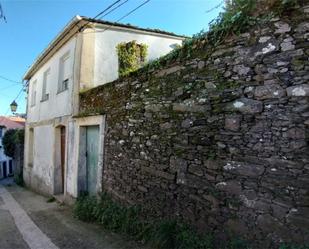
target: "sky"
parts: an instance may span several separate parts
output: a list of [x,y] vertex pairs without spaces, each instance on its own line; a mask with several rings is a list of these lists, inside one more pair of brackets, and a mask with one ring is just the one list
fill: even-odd
[[[26,107],[26,92],[19,94],[22,88],[22,79],[24,74],[38,56],[46,47],[49,43],[75,15],[94,17],[101,11],[114,2],[116,0],[0,0],[4,14],[7,20],[6,24],[1,18],[0,21],[0,115],[11,115],[9,108],[10,103],[18,96],[16,100],[18,106],[17,113],[25,113]],[[121,21],[123,23],[127,23],[146,28],[156,28],[184,35],[191,36],[203,29],[207,30],[209,22],[216,18],[222,9],[222,5],[216,8],[223,0],[150,0],[148,3]],[[115,21],[123,16],[146,0],[129,0],[124,5],[104,18],[104,20]],[[12,80],[10,81],[3,79],[3,77]]]

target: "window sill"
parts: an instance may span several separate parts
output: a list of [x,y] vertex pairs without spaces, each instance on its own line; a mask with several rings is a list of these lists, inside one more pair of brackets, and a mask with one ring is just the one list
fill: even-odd
[[45,94],[44,96],[43,94],[43,98],[42,96],[41,102],[45,102],[45,101],[49,100],[49,94]]
[[68,90],[68,88],[63,90],[58,90],[57,93],[57,95],[62,93]]

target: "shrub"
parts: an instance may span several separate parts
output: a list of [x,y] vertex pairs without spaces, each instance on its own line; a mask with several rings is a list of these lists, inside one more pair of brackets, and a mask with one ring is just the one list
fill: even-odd
[[161,220],[145,219],[144,215],[142,215],[143,211],[140,207],[136,206],[125,207],[117,203],[107,194],[103,193],[99,199],[84,194],[77,199],[73,211],[75,217],[83,221],[100,223],[106,229],[128,235],[135,239],[149,244],[158,249],[212,249],[212,237],[209,235],[199,235],[189,226],[175,220]]
[[97,201],[95,197],[89,197],[85,194],[82,195],[82,196],[78,198],[75,204],[73,212],[75,217],[83,221],[90,222],[94,221],[96,220],[96,216],[94,215],[94,211],[97,205]]
[[281,244],[283,245],[280,245],[279,249],[309,249],[309,245],[301,245],[303,246],[297,245],[285,244]]
[[15,150],[16,148],[16,144],[24,144],[24,130],[16,129],[10,129],[6,131],[3,137],[2,142],[4,148],[4,152],[7,156],[11,157],[14,157]]
[[[113,200],[107,193],[103,193],[99,199],[95,197],[89,196],[84,192],[77,200],[73,209],[74,217],[87,222],[96,222],[103,225],[103,228],[116,232],[130,236],[136,240],[149,244],[153,249],[212,249],[216,248],[212,234],[199,234],[190,226],[181,221],[172,219],[164,219],[156,220],[145,217],[146,211],[137,206],[130,206],[128,207],[121,205]],[[234,238],[226,242],[225,249],[251,249],[250,245],[245,241],[237,238]],[[299,246],[287,244],[282,244],[278,249],[309,249],[308,245]]]
[[147,55],[147,48],[148,48],[146,44],[139,44],[134,40],[135,41],[127,42],[129,43],[124,42],[117,45],[117,49],[119,64],[119,75],[121,76],[125,76],[132,72],[133,72],[140,68],[142,64],[145,60]]
[[[99,199],[95,198],[84,193],[77,200],[73,209],[74,217],[87,222],[96,222],[103,225],[103,228],[116,232],[130,236],[136,240],[149,244],[153,249],[211,249],[215,248],[213,236],[210,234],[199,234],[190,226],[179,220],[169,219],[156,219],[145,218],[145,210],[137,206],[132,206],[126,207],[112,200],[112,199],[107,193],[103,193]],[[227,243],[226,249],[250,249],[244,241],[237,239],[233,239]],[[309,249],[307,248],[303,248],[283,247],[282,249]]]
[[14,182],[18,185],[22,187],[24,187],[25,186],[23,177],[23,173],[22,172],[20,173],[19,174],[14,176]]

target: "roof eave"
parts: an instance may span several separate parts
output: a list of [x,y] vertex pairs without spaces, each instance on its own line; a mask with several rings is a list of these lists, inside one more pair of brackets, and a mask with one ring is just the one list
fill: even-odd
[[188,37],[180,35],[159,30],[141,28],[134,26],[129,25],[98,20],[86,17],[82,17],[77,15],[67,24],[49,44],[37,58],[34,62],[26,72],[23,77],[25,81],[32,79],[31,78],[38,69],[41,63],[50,53],[67,35],[67,34],[71,32],[71,36],[78,32],[80,27],[76,25],[83,21],[85,24],[92,23],[103,25],[112,26],[122,29],[139,30],[140,32],[149,33],[159,36],[159,35],[176,39],[183,40]]
[[128,30],[139,31],[145,33],[152,34],[157,36],[161,35],[160,36],[170,37],[176,39],[183,40],[190,37],[182,35],[179,35],[171,32],[163,31],[165,30],[147,28],[143,28],[129,24],[125,24],[114,22],[107,21],[96,19],[94,19],[87,17],[82,16],[82,19],[86,20],[88,22],[95,23],[93,24],[100,25],[106,27]]

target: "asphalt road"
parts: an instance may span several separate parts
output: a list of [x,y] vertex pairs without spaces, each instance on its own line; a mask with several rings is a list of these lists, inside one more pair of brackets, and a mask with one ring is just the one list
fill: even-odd
[[32,192],[24,188],[19,187],[6,180],[7,181],[0,181],[0,249],[98,249],[145,249],[144,247],[119,235],[106,231],[100,225],[85,223],[77,220],[73,217],[71,208],[56,202],[48,203],[46,198]]

